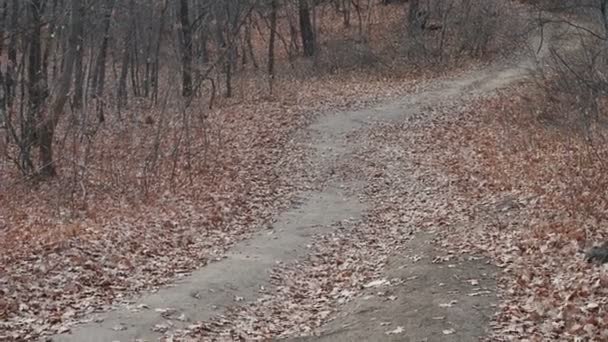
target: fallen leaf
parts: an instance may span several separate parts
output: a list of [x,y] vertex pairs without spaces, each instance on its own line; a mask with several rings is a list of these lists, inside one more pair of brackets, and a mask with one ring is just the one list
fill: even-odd
[[450,335],[455,333],[456,332],[455,329],[451,328],[451,329],[444,330],[441,332],[445,335]]
[[125,325],[121,324],[119,325],[117,325],[112,328],[112,330],[117,331],[123,331],[127,329],[127,327]]
[[380,279],[372,281],[362,286],[365,288],[378,287],[388,285],[391,283],[386,279],[384,278],[385,279]]
[[389,331],[385,332],[386,335],[393,335],[400,334],[404,332],[404,328],[402,326],[398,326],[396,329]]
[[456,300],[452,300],[451,302],[447,303],[443,303],[439,304],[439,307],[446,308],[452,307],[454,305],[458,303],[458,301]]

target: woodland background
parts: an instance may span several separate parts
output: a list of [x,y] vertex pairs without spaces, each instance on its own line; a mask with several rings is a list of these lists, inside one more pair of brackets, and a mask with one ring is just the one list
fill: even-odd
[[[531,189],[564,215],[561,219],[543,220],[536,227],[585,244],[606,239],[607,185],[605,135],[608,1],[532,1],[520,2],[485,0],[222,0],[141,1],[137,0],[2,0],[0,4],[0,289],[0,333],[29,337],[61,328],[61,322],[113,301],[121,292],[147,289],[197,267],[239,240],[253,223],[267,220],[275,203],[288,203],[283,194],[287,191],[276,166],[286,154],[282,148],[295,130],[311,121],[311,113],[363,105],[404,92],[407,81],[419,81],[510,57],[531,34],[557,22],[575,28],[582,48],[563,53],[555,50],[520,96],[483,104],[488,116],[474,115],[455,130],[439,131],[459,142],[486,146],[474,161],[456,157],[442,165],[459,174],[475,174],[501,189],[519,187]],[[466,183],[463,191],[476,191],[477,185]],[[535,13],[524,22],[522,13]]]

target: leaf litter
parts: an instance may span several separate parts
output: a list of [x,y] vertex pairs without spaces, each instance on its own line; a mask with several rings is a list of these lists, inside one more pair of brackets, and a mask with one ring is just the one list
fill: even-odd
[[[436,108],[422,119],[414,115],[405,122],[380,124],[355,138],[365,147],[344,165],[362,165],[366,178],[371,179],[365,190],[365,196],[374,205],[364,220],[340,227],[332,234],[318,236],[310,248],[312,254],[332,256],[321,263],[312,258],[276,268],[273,279],[275,288],[255,302],[231,309],[226,318],[203,323],[197,329],[172,333],[171,338],[198,336],[262,340],[272,337],[314,335],[339,309],[341,292],[357,297],[362,286],[386,284],[380,273],[388,254],[399,251],[400,239],[407,239],[415,229],[429,229],[438,233],[437,244],[454,254],[483,254],[504,269],[499,279],[501,300],[488,341],[528,340],[532,341],[585,339],[608,340],[608,282],[607,267],[587,264],[580,252],[581,233],[590,223],[571,214],[565,176],[572,174],[572,167],[563,161],[572,147],[549,141],[551,133],[531,133],[544,150],[545,156],[505,144],[505,138],[517,141],[524,133],[511,137],[514,127],[507,129],[493,117],[518,108],[518,86],[505,91]],[[588,240],[606,241],[605,231],[586,229],[595,236],[586,236]],[[459,303],[455,300],[439,306],[448,309]],[[469,295],[486,295],[487,291],[477,289]],[[598,201],[598,208],[606,212],[606,202]],[[478,279],[469,279],[470,286],[479,286]],[[450,335],[457,332],[453,329],[444,329],[443,334]],[[346,261],[336,268],[330,260]],[[404,167],[403,160],[413,161],[411,167]],[[398,165],[400,170],[386,172]],[[350,234],[342,233],[347,226]],[[390,226],[394,231],[387,235]]]
[[[386,279],[381,276],[389,256],[400,252],[402,247],[420,229],[436,229],[444,225],[454,205],[444,186],[446,178],[433,167],[421,167],[418,158],[430,146],[418,144],[424,128],[433,126],[435,117],[455,109],[449,106],[445,111],[413,115],[400,123],[378,123],[349,135],[357,147],[356,152],[343,158],[333,167],[343,184],[349,184],[349,180],[363,178],[368,180],[361,198],[372,205],[365,217],[358,221],[345,221],[337,225],[331,233],[317,235],[309,248],[309,255],[302,260],[276,266],[271,277],[273,286],[269,291],[262,293],[256,301],[234,306],[228,309],[227,313],[205,322],[199,322],[195,328],[171,331],[165,337],[177,341],[186,341],[191,338],[229,340],[241,339],[254,340],[315,335],[320,332],[324,324],[333,318],[343,305],[351,299],[362,295],[362,289],[388,287],[403,283],[409,279]],[[357,165],[358,174],[352,173],[353,165]],[[456,211],[458,219],[464,214],[460,211]],[[447,307],[455,305],[458,301],[452,301]],[[323,177],[313,177],[313,182]],[[412,256],[413,262],[420,256]],[[389,294],[379,293],[389,298]]]
[[90,196],[95,197],[86,210],[73,217],[68,208],[55,213],[49,206],[52,197],[61,192],[61,184],[48,184],[34,193],[22,189],[0,192],[0,260],[0,339],[33,339],[62,331],[98,311],[106,311],[117,305],[128,305],[131,294],[154,289],[214,260],[218,260],[231,245],[251,235],[256,227],[266,227],[275,212],[290,205],[296,192],[315,187],[316,180],[325,177],[304,162],[307,147],[290,143],[293,132],[308,124],[317,113],[364,106],[369,103],[396,96],[416,87],[416,83],[364,77],[358,82],[352,77],[344,78],[334,77],[309,83],[286,84],[285,91],[297,87],[302,94],[296,103],[286,100],[258,100],[252,104],[227,104],[209,114],[210,125],[222,136],[223,144],[210,147],[218,156],[211,166],[221,172],[201,176],[197,183],[168,187],[141,203],[122,195],[107,196],[101,186],[90,184]]
[[[363,286],[379,280],[386,258],[418,229],[431,229],[441,234],[436,243],[458,253],[482,252],[504,269],[500,280],[502,300],[489,340],[570,340],[574,338],[608,340],[608,269],[587,264],[580,255],[581,234],[586,240],[605,241],[607,236],[596,223],[572,214],[568,181],[581,182],[582,173],[567,162],[585,147],[555,143],[550,134],[531,133],[543,154],[505,143],[505,128],[481,114],[520,110],[514,93],[434,109],[400,124],[382,124],[362,134],[366,139],[362,150],[337,168],[337,175],[346,176],[353,165],[362,166],[365,177],[371,180],[364,193],[374,206],[362,222],[345,222],[331,234],[317,236],[309,248],[313,257],[274,268],[272,291],[261,290],[258,301],[237,306],[209,322],[199,322],[182,331],[167,331],[166,341],[203,336],[207,337],[256,339],[313,334],[346,302],[357,295]],[[316,185],[323,177],[318,170],[302,174],[303,148],[284,155],[280,147],[288,143],[289,132],[311,120],[301,108],[271,105],[251,114],[272,113],[254,122],[279,139],[251,141],[244,137],[264,137],[258,129],[244,128],[237,118],[247,111],[240,107],[222,110],[220,126],[225,127],[235,155],[226,178],[215,184],[201,184],[200,189],[215,189],[201,202],[215,205],[200,207],[185,191],[166,194],[149,208],[153,216],[125,203],[101,208],[110,202],[101,200],[97,209],[105,214],[88,219],[53,238],[37,239],[35,226],[56,227],[60,225],[40,218],[49,215],[44,201],[31,198],[32,208],[0,215],[0,228],[16,222],[24,234],[20,237],[11,229],[0,230],[0,241],[11,241],[0,261],[0,338],[27,339],[68,329],[69,325],[86,315],[121,302],[131,293],[153,288],[220,256],[232,243],[248,236],[250,226],[267,221],[277,209],[269,204],[278,201],[285,207],[292,192]],[[298,169],[299,180],[273,187],[278,178],[272,170],[279,165],[281,170]],[[378,89],[354,88],[350,97],[336,107],[365,104],[357,99],[363,92],[378,100]],[[230,177],[252,173],[245,184],[228,181]],[[454,220],[466,222],[467,232],[450,229]],[[606,202],[598,196],[594,202],[598,211],[606,213]],[[517,199],[517,206],[503,206],[505,196]],[[402,160],[413,161],[412,167],[395,170]],[[520,126],[507,122],[510,135]],[[580,197],[594,197],[594,191],[582,191]],[[6,194],[0,192],[1,203],[8,203]],[[443,303],[447,309],[458,302]],[[600,177],[590,171],[586,177]]]

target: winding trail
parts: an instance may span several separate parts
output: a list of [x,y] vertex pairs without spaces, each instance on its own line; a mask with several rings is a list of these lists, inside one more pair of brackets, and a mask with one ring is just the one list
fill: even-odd
[[[74,327],[70,333],[52,337],[53,341],[60,342],[155,341],[162,337],[163,327],[167,317],[173,316],[174,328],[182,328],[194,321],[207,320],[236,304],[255,300],[261,288],[269,287],[270,271],[279,262],[290,262],[305,255],[314,234],[330,230],[343,220],[359,220],[370,207],[359,195],[367,182],[357,175],[357,170],[351,170],[353,176],[340,179],[329,177],[321,189],[300,194],[300,204],[280,214],[271,228],[258,232],[253,238],[238,244],[223,258],[154,293],[148,293],[132,300],[134,305],[91,317],[89,323]],[[388,302],[359,299],[347,304],[339,317],[328,325],[321,336],[301,339],[308,341],[369,341],[392,340],[407,341],[434,340],[469,341],[483,335],[496,303],[494,274],[496,270],[477,258],[455,260],[455,268],[436,264],[432,261],[437,252],[430,243],[433,237],[431,232],[419,234],[407,243],[405,249],[422,257],[415,262],[396,256],[389,262],[386,272],[388,278],[400,277],[414,280],[396,287],[394,291],[399,300]],[[378,122],[394,122],[417,114],[432,106],[466,100],[472,96],[487,94],[525,79],[529,68],[533,67],[532,59],[523,59],[509,64],[500,63],[450,79],[434,81],[426,90],[363,110],[328,114],[319,117],[317,122],[307,128],[303,143],[313,148],[310,164],[321,169],[329,169],[338,162],[354,153],[357,148],[347,137]],[[456,300],[460,303],[458,309],[444,318],[457,328],[455,334],[436,317],[446,315],[440,304]],[[485,296],[468,296],[462,279],[478,279]],[[377,323],[397,317],[401,320],[402,334],[386,335],[388,328]]]

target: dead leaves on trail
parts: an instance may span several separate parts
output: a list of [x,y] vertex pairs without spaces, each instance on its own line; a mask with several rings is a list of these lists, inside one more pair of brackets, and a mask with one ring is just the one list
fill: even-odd
[[595,267],[585,262],[581,251],[596,241],[607,241],[608,232],[601,222],[608,211],[605,198],[606,173],[582,142],[560,130],[565,128],[550,128],[537,122],[527,102],[520,100],[527,89],[513,89],[504,94],[468,104],[464,110],[447,116],[427,132],[425,142],[433,142],[442,147],[426,151],[433,152],[424,158],[434,159],[431,164],[444,170],[461,201],[460,206],[468,208],[464,217],[469,222],[467,231],[443,231],[444,237],[441,243],[447,248],[481,251],[491,256],[505,270],[500,280],[503,299],[494,323],[494,334],[488,340],[526,340],[531,341],[587,339],[594,340],[608,340],[608,266]]
[[[121,177],[109,179],[102,171],[109,165],[125,165],[144,152],[137,150],[125,152],[113,145],[122,141],[109,133],[103,135],[108,145],[100,145],[93,162],[100,168],[92,167],[86,202],[75,208],[65,198],[65,183],[51,182],[33,190],[24,184],[11,185],[13,175],[0,164],[0,340],[29,340],[66,330],[93,311],[106,309],[123,301],[133,293],[156,287],[220,257],[226,249],[266,223],[278,209],[289,204],[293,192],[310,186],[305,180],[317,176],[305,163],[305,146],[289,145],[292,134],[311,120],[317,113],[357,106],[401,93],[413,85],[394,80],[334,76],[308,82],[284,81],[274,100],[249,100],[243,103],[224,103],[208,117],[211,132],[218,135],[209,148],[210,159],[204,169],[186,171],[179,166],[177,183],[160,182],[144,200],[137,196],[139,181],[126,171]],[[147,133],[142,129],[135,140],[145,142]],[[145,147],[143,143],[133,145],[133,149]],[[193,182],[188,181],[188,174],[194,174]]]
[[[271,338],[317,334],[324,324],[335,316],[341,307],[358,296],[367,288],[377,290],[377,295],[386,297],[389,301],[397,299],[384,289],[404,283],[408,279],[385,279],[381,274],[389,256],[399,252],[416,230],[437,226],[436,218],[445,219],[450,205],[449,201],[438,200],[443,181],[437,183],[432,170],[421,168],[415,164],[411,148],[406,148],[417,140],[418,125],[429,117],[420,116],[403,125],[382,124],[349,134],[349,140],[355,147],[355,153],[340,157],[335,167],[340,184],[355,184],[362,179],[366,182],[363,193],[356,192],[371,207],[364,218],[358,221],[345,220],[335,227],[333,232],[315,236],[307,257],[303,260],[277,266],[272,276],[273,288],[261,291],[259,300],[242,306],[234,306],[228,313],[206,322],[200,322],[190,329],[171,332],[166,336],[169,341],[186,341],[190,338],[228,340],[266,340]],[[400,335],[404,332],[395,327],[391,334]]]
[[278,266],[271,275],[272,289],[260,291],[260,298],[255,302],[242,306],[236,306],[227,313],[208,322],[200,323],[191,329],[172,332],[170,338],[174,340],[186,340],[193,337],[205,339],[226,339],[265,340],[269,338],[312,334],[335,313],[337,303],[343,304],[349,302],[358,290],[377,277],[388,255],[400,244],[401,237],[391,238],[388,232],[375,229],[353,222],[344,222],[334,233],[317,237],[308,257],[304,260],[287,265]]
[[[569,139],[567,143],[554,132],[542,129],[524,118],[507,122],[508,117],[521,109],[516,89],[507,94],[440,106],[398,124],[380,124],[363,135],[352,135],[363,147],[348,163],[363,168],[368,183],[365,193],[373,208],[365,220],[348,228],[353,234],[318,237],[311,254],[326,254],[325,264],[316,264],[312,258],[296,264],[280,266],[273,277],[277,292],[266,293],[258,302],[236,308],[227,315],[183,334],[193,336],[215,336],[265,339],[270,337],[315,334],[327,319],[364,286],[383,286],[387,282],[377,273],[386,257],[398,247],[397,237],[404,239],[415,229],[430,229],[442,236],[436,242],[453,253],[484,253],[504,269],[499,281],[502,299],[488,341],[535,341],[584,339],[602,341],[608,339],[608,266],[596,266],[586,263],[581,248],[593,241],[606,241],[606,230],[590,219],[589,213],[606,213],[605,202],[598,197],[594,211],[587,210],[576,191],[587,197],[599,196],[591,186],[590,179],[598,179],[597,184],[603,184],[599,168],[582,169],[576,161],[586,149]],[[450,335],[456,332],[448,328],[443,334]],[[440,304],[446,307],[454,306],[456,302]],[[324,268],[327,264],[341,267]],[[470,296],[483,295],[471,291]]]
[[[338,177],[368,180],[362,199],[373,205],[363,221],[343,221],[332,233],[316,236],[307,258],[296,263],[278,265],[271,276],[273,289],[260,289],[260,298],[254,303],[237,303],[231,310],[209,322],[197,322],[178,332],[163,324],[154,328],[172,341],[202,338],[261,340],[276,337],[313,334],[363,288],[388,287],[399,281],[380,276],[385,262],[418,229],[434,230],[443,237],[436,242],[453,253],[483,252],[504,269],[500,281],[502,298],[489,340],[608,340],[608,266],[586,264],[581,249],[608,239],[604,221],[608,211],[605,191],[608,180],[600,162],[593,158],[587,146],[574,139],[563,139],[562,132],[541,127],[524,111],[517,88],[513,93],[428,108],[402,122],[380,124],[349,137],[361,147],[331,171]],[[302,85],[301,96],[258,106],[238,105],[224,107],[210,117],[216,127],[222,127],[223,143],[212,177],[194,185],[195,197],[187,186],[163,191],[146,203],[134,204],[122,198],[95,194],[97,201],[75,219],[52,201],[61,184],[49,184],[39,192],[0,193],[0,340],[26,340],[66,330],[87,314],[120,303],[132,293],[148,289],[185,274],[222,255],[226,248],[269,220],[278,207],[287,205],[294,190],[318,186],[324,175],[307,164],[305,148],[288,140],[295,129],[308,123],[314,112],[359,105],[403,92],[403,85],[364,82],[320,80],[317,84]],[[398,325],[385,333],[401,335]],[[439,304],[447,308],[458,303],[450,302]],[[455,334],[449,328],[443,334]]]

